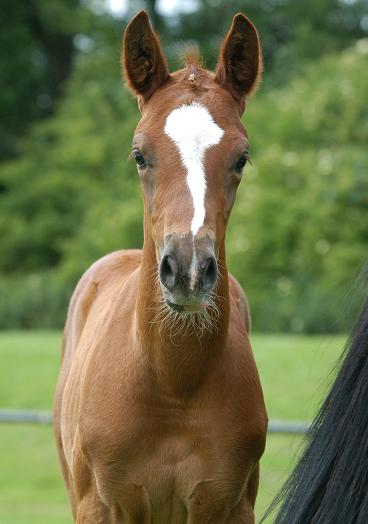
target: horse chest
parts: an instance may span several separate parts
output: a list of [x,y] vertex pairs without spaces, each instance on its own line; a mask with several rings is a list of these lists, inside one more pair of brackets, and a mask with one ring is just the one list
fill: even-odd
[[164,524],[184,524],[191,513],[200,511],[227,514],[238,502],[247,479],[247,458],[234,450],[234,434],[222,440],[220,428],[213,427],[209,429],[206,418],[198,412],[190,415],[176,411],[169,416],[164,416],[161,410],[153,410],[143,418],[139,417],[141,424],[129,422],[121,426],[113,441],[104,439],[105,445],[104,452],[95,463],[94,474],[101,497],[109,505],[118,505],[123,513],[133,520],[140,511],[144,513],[145,522]]

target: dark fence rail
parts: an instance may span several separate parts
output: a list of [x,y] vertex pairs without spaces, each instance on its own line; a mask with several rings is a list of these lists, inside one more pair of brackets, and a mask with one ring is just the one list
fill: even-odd
[[[52,412],[47,411],[0,409],[0,423],[19,424],[39,424],[48,425],[52,424]],[[294,421],[270,420],[268,429],[269,433],[276,434],[304,434],[308,431],[309,423],[302,421]]]

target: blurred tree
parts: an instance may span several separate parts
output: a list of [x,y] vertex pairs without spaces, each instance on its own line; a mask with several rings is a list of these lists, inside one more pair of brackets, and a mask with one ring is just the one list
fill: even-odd
[[[330,56],[308,67],[304,75],[281,89],[269,91],[251,101],[245,117],[250,133],[255,167],[249,170],[249,179],[240,188],[229,237],[231,267],[248,291],[258,329],[281,330],[330,331],[346,328],[352,315],[346,315],[347,303],[341,302],[366,259],[368,243],[368,179],[367,175],[368,155],[368,113],[366,107],[366,94],[368,90],[368,74],[362,74],[368,59],[368,43],[366,39],[338,57]],[[358,303],[359,295],[356,289],[352,298],[352,307]]]
[[[108,60],[100,48],[100,53],[82,57],[69,84],[65,98],[56,117],[35,125],[24,143],[20,160],[4,163],[0,173],[0,184],[8,190],[0,198],[0,235],[3,249],[0,261],[0,271],[6,272],[23,271],[30,272],[51,268],[61,263],[67,242],[77,235],[84,215],[92,207],[101,208],[101,202],[105,200],[113,206],[113,200],[119,192],[121,201],[128,199],[132,182],[136,177],[122,177],[118,165],[128,158],[133,124],[132,114],[137,118],[137,110],[131,96],[124,92],[119,72],[118,56]],[[86,252],[87,264],[93,259]]]
[[216,62],[220,41],[228,29],[232,16],[239,11],[245,12],[255,24],[260,34],[264,53],[268,87],[276,82],[281,83],[301,69],[306,59],[317,59],[323,54],[338,51],[351,46],[358,39],[368,35],[368,0],[273,0],[262,0],[258,2],[251,0],[195,0],[191,10],[178,5],[178,13],[168,20],[158,16],[159,2],[152,0],[141,1],[139,6],[136,1],[130,0],[128,10],[129,16],[133,14],[141,7],[146,6],[147,10],[153,14],[153,21],[160,30],[171,62],[177,65],[178,47],[188,42],[195,43],[200,47],[209,68],[213,68]]
[[[174,66],[179,49],[173,42],[199,42],[210,66],[217,56],[220,37],[229,25],[232,14],[241,9],[248,13],[260,29],[268,62],[268,86],[251,100],[244,118],[251,138],[254,167],[246,170],[229,230],[228,245],[231,268],[249,294],[256,328],[264,330],[324,331],[345,329],[346,318],[336,320],[341,294],[366,256],[368,236],[366,216],[368,208],[366,175],[368,127],[366,97],[368,86],[366,40],[361,40],[345,53],[336,53],[363,35],[365,1],[341,2],[334,0],[303,2],[264,0],[258,3],[232,0],[226,3],[206,0],[199,2],[200,13],[185,13],[169,20],[159,16],[155,23],[162,24],[163,42]],[[122,88],[119,59],[123,21],[89,10],[87,1],[75,8],[76,0],[42,2],[33,0],[42,26],[73,43],[79,52],[69,50],[63,67],[55,73],[47,70],[46,52],[31,31],[22,2],[9,4],[9,12],[17,23],[5,25],[0,33],[0,59],[2,80],[13,78],[14,88],[3,82],[0,105],[4,117],[0,129],[4,157],[19,153],[19,157],[0,163],[0,327],[61,326],[68,296],[78,277],[93,260],[114,249],[142,245],[142,219],[138,178],[133,164],[126,163],[138,114],[134,98]],[[59,101],[51,118],[35,121],[20,143],[18,139],[30,120],[52,112],[56,97]],[[150,10],[157,11],[157,2],[150,1]],[[41,106],[51,99],[53,106],[38,107],[37,98]],[[12,49],[13,60],[3,49]]]
[[74,50],[73,39],[81,24],[80,15],[88,12],[81,8],[78,0],[50,0],[46,2],[42,0],[2,0],[0,23],[0,110],[2,117],[0,123],[0,160],[17,154],[19,141],[29,123],[33,120],[50,114],[53,110],[57,99],[63,91],[63,86],[71,71]]

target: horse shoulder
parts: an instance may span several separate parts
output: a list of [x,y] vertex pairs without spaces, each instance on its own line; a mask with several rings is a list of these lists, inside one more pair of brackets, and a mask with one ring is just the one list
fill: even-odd
[[66,384],[73,373],[77,378],[72,388],[78,388],[79,378],[85,363],[88,351],[92,347],[96,332],[96,326],[103,320],[103,316],[111,306],[111,299],[118,289],[120,284],[139,266],[141,258],[141,251],[135,250],[121,250],[109,254],[92,264],[83,275],[77,285],[70,301],[63,337],[62,350],[62,361],[55,398],[54,409],[57,420],[61,411],[61,406]]
[[141,261],[141,250],[120,250],[111,253],[101,258],[95,262],[88,268],[79,281],[74,291],[69,305],[66,324],[64,332],[63,349],[63,359],[68,358],[77,346],[93,305],[101,298],[112,294],[118,282],[122,282],[126,278],[138,267]]
[[251,317],[249,305],[247,298],[241,286],[237,280],[229,273],[229,290],[230,294],[231,306],[237,310],[240,314],[244,322],[247,333],[249,333],[251,329]]
[[268,422],[261,385],[249,336],[251,320],[248,302],[245,293],[236,279],[229,273],[229,289],[231,310],[230,319],[228,345],[228,373],[231,378],[231,382],[234,389],[232,396],[237,399],[236,408],[234,407],[236,418],[239,422],[240,431],[244,431],[245,438],[247,442],[246,447],[254,450],[256,456],[260,457],[263,453]]

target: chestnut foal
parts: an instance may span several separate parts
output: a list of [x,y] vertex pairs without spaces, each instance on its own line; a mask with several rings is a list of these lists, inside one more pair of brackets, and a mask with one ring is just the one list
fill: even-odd
[[146,13],[141,11],[128,25],[124,39],[123,62],[128,84],[137,96],[142,117],[135,132],[132,151],[143,187],[144,209],[144,250],[117,251],[96,262],[81,279],[71,301],[64,335],[62,365],[55,399],[55,431],[64,477],[77,523],[228,524],[254,522],[254,508],[259,476],[259,460],[264,449],[267,421],[262,392],[247,333],[250,322],[246,299],[238,283],[227,272],[224,246],[226,226],[248,154],[248,139],[240,119],[247,96],[255,87],[261,72],[261,60],[258,36],[253,24],[242,14],[236,15],[223,44],[215,74],[204,70],[193,52],[188,55],[186,68],[170,75],[157,37],[153,31]]

